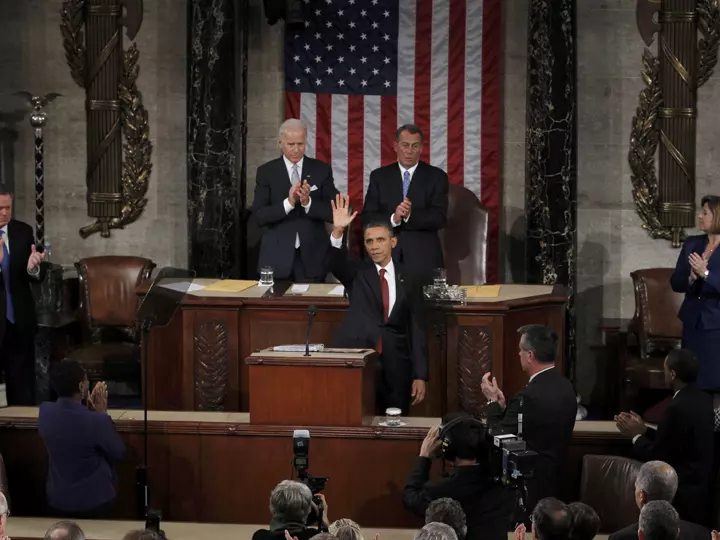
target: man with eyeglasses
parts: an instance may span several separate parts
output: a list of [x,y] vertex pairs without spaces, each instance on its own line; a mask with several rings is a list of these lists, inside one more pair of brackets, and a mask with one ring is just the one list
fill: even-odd
[[374,170],[370,173],[369,183],[362,214],[364,223],[390,219],[398,243],[393,252],[393,259],[419,273],[428,274],[434,269],[443,267],[443,257],[438,231],[446,226],[448,201],[448,177],[445,172],[420,160],[424,139],[422,130],[415,125],[407,124],[397,129],[394,147],[397,155],[397,162]]

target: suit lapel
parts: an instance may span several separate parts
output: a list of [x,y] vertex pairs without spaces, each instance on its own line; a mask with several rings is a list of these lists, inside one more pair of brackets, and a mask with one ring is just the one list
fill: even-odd
[[383,312],[382,296],[379,273],[377,271],[374,265],[368,265],[363,272],[362,275],[372,293],[373,300],[376,308],[382,316]]
[[401,309],[402,303],[406,301],[406,296],[404,280],[401,267],[396,263],[395,266],[395,285],[396,293],[395,302],[392,310],[389,315],[389,320],[399,313]]
[[[390,169],[392,173],[391,175],[389,190],[390,188],[390,200],[393,201],[398,200],[397,204],[403,200],[403,174],[398,163],[392,165]],[[391,210],[392,211],[396,210],[394,205]],[[397,205],[394,202],[392,204]]]
[[22,247],[16,224],[14,220],[10,220],[7,227],[7,235],[9,240],[10,262],[9,262],[11,271],[17,267],[21,258],[21,247]]
[[410,185],[408,191],[407,197],[412,201],[420,198],[421,186],[423,179],[424,170],[423,166],[423,162],[418,162],[418,165],[412,177]]
[[303,159],[303,164],[302,168],[300,172],[300,181],[307,180],[309,185],[313,185],[314,160],[305,156]]

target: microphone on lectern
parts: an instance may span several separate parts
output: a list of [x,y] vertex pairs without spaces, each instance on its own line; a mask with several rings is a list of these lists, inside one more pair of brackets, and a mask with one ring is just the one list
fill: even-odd
[[305,356],[310,356],[310,352],[309,348],[312,323],[313,319],[317,312],[316,306],[310,305],[307,310],[308,315],[308,319],[306,333],[306,343]]

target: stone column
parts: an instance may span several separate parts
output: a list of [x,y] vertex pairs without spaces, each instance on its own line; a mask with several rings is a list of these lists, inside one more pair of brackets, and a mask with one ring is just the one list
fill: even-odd
[[570,294],[567,325],[566,372],[574,379],[575,357],[575,331],[574,298],[576,287],[576,203],[577,199],[576,72],[575,0],[530,0],[528,27],[526,155],[526,275],[529,283],[559,284],[567,286]]

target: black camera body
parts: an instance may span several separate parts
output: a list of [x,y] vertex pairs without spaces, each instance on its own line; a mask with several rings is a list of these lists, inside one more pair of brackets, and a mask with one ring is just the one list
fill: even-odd
[[534,473],[538,455],[535,451],[528,449],[527,444],[520,435],[510,434],[500,434],[496,435],[489,435],[490,443],[490,453],[489,460],[493,479],[501,485],[511,487],[519,487],[525,480],[534,478]]
[[295,430],[293,433],[293,466],[298,476],[298,480],[307,486],[310,490],[312,494],[312,500],[318,509],[318,513],[311,512],[307,524],[321,523],[325,508],[321,497],[318,496],[324,489],[329,478],[325,476],[313,476],[308,473],[309,463],[309,452],[310,434],[308,430]]

